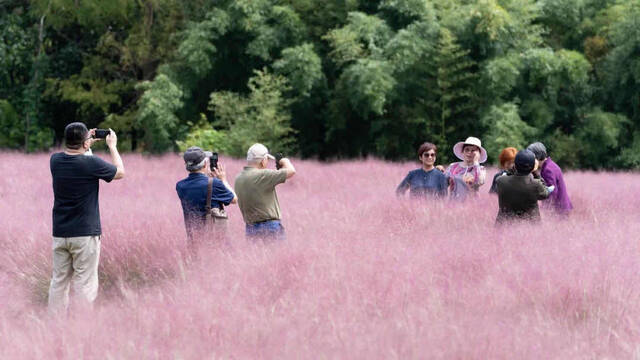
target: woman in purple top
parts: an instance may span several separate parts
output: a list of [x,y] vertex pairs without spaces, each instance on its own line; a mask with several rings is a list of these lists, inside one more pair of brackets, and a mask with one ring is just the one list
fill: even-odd
[[556,211],[557,214],[567,216],[573,207],[568,195],[567,189],[564,181],[562,172],[559,166],[550,158],[547,155],[546,147],[539,141],[528,146],[527,149],[533,152],[539,162],[540,175],[548,186],[555,186],[555,190],[543,204],[546,203],[550,205],[552,209]]
[[440,170],[436,169],[435,165],[437,148],[434,144],[426,142],[421,145],[418,150],[418,156],[422,164],[421,168],[412,171],[405,177],[396,190],[396,194],[400,196],[404,194],[406,190],[410,190],[410,194],[412,198],[416,198],[432,197],[443,198],[447,196],[447,189],[448,185],[446,177]]

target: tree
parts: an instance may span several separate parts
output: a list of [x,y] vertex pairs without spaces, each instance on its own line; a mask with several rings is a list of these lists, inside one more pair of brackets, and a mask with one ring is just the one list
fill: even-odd
[[[478,127],[471,114],[476,105],[476,97],[474,90],[476,75],[474,71],[475,63],[467,57],[470,51],[462,49],[457,43],[455,37],[449,30],[442,28],[435,57],[436,71],[435,77],[436,85],[433,91],[433,96],[429,103],[435,121],[438,129],[438,140],[442,147],[448,147],[451,137],[462,138],[476,131]],[[451,123],[450,119],[458,119],[457,123]]]
[[636,125],[640,125],[640,5],[636,2],[628,2],[626,6],[625,13],[617,22],[612,25],[611,34],[611,43],[613,47],[605,59],[604,72],[607,99],[615,111],[626,114]]
[[504,147],[514,147],[520,149],[525,148],[536,133],[536,129],[530,126],[521,119],[518,112],[518,106],[513,103],[503,103],[505,104],[491,106],[489,110],[483,117],[481,121],[488,127],[488,131],[484,137],[484,142],[490,158],[494,157],[492,162],[497,163],[497,156]]
[[623,167],[627,168],[640,169],[640,131],[636,131],[633,135],[631,144],[627,147],[622,149],[621,154],[617,158],[617,163]]
[[329,55],[338,66],[342,66],[347,65],[361,59],[371,57],[379,59],[382,55],[382,51],[385,45],[392,36],[392,32],[388,25],[381,19],[373,15],[369,15],[359,12],[353,12],[348,14],[347,24],[343,27],[336,29],[330,31],[324,38],[331,46],[332,50]]
[[294,131],[290,125],[289,100],[284,97],[284,93],[290,91],[290,87],[283,76],[271,74],[264,69],[255,71],[254,76],[248,81],[249,95],[245,97],[231,92],[215,92],[211,94],[210,109],[217,115],[214,125],[222,129],[225,136],[219,147],[232,156],[243,156],[251,145],[258,142],[264,144],[270,148],[287,153],[292,153],[295,149]]
[[[0,87],[0,97],[7,97],[13,105],[18,105],[20,120],[20,129],[11,129],[11,133],[21,132],[23,138],[20,144],[25,152],[30,151],[47,149],[53,144],[53,133],[42,120],[40,111],[41,105],[41,95],[44,91],[44,79],[48,63],[48,58],[45,52],[45,20],[49,14],[51,1],[47,1],[48,6],[41,12],[37,13],[35,24],[24,22],[14,15],[0,16],[0,79],[5,81]],[[34,26],[34,30],[28,30],[23,27]],[[9,110],[12,120],[14,112]],[[16,121],[10,121],[17,127]],[[13,146],[19,145],[12,141]],[[5,110],[9,108],[5,106]]]
[[136,126],[137,101],[142,96],[138,82],[151,80],[156,74],[157,67],[176,47],[173,35],[181,25],[179,19],[185,9],[176,0],[116,0],[105,6],[98,1],[67,1],[55,2],[54,8],[53,27],[64,33],[67,28],[81,26],[97,30],[99,34],[92,47],[82,54],[83,64],[81,71],[66,78],[49,80],[48,93],[77,105],[77,117],[91,126],[112,127],[118,132],[122,143],[129,143],[133,150],[137,145],[137,137],[144,132]]
[[203,114],[199,122],[195,124],[190,124],[190,129],[185,139],[181,141],[177,141],[176,144],[179,150],[183,152],[188,148],[196,145],[202,149],[207,149],[214,152],[219,152],[229,154],[234,150],[228,148],[229,143],[227,140],[227,134],[223,131],[219,131],[214,129]]
[[296,97],[309,97],[313,88],[319,85],[324,78],[322,68],[321,59],[315,53],[311,44],[307,43],[302,45],[284,49],[281,54],[281,58],[273,63],[273,67],[276,73],[286,77],[294,92]]
[[145,148],[152,152],[164,152],[173,148],[180,121],[175,114],[182,106],[183,91],[165,74],[159,74],[153,82],[143,82],[139,86],[144,92],[140,101],[140,110],[137,117],[137,127],[144,130],[144,134]]
[[623,115],[604,112],[600,109],[594,108],[585,113],[583,117],[581,126],[578,127],[575,135],[577,139],[582,145],[578,150],[580,154],[581,162],[582,166],[597,169],[613,167],[614,163],[609,160],[615,157],[618,152],[619,142],[623,127],[630,121]]
[[0,147],[5,148],[17,148],[21,146],[24,140],[22,129],[22,125],[18,114],[12,105],[6,100],[0,100]]

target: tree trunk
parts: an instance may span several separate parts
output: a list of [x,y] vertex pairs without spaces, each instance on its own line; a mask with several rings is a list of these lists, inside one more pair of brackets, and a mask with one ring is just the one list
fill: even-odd
[[[49,0],[46,13],[41,16],[39,23],[38,44],[38,49],[34,63],[34,71],[33,76],[31,82],[32,87],[35,87],[37,84],[40,68],[39,69],[42,54],[44,47],[43,43],[44,41],[44,21],[46,16],[50,10],[51,4],[51,0]],[[29,135],[31,124],[31,111],[36,110],[37,106],[36,105],[37,101],[38,100],[34,99],[30,109],[27,110],[25,121],[25,130],[24,151],[27,152],[29,151]]]

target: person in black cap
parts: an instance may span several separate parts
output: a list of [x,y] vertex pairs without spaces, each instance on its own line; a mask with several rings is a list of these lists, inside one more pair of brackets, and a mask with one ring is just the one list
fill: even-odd
[[[228,205],[237,202],[237,198],[226,178],[226,172],[222,163],[218,162],[217,167],[211,170],[210,163],[211,152],[206,152],[198,147],[189,147],[183,155],[186,169],[189,173],[188,177],[176,183],[176,191],[181,201],[189,248],[193,251],[196,243],[208,238],[214,240],[225,240],[227,221],[224,205]],[[208,233],[205,220],[208,189],[211,181],[211,198],[210,205],[216,215],[214,233]]]
[[526,150],[521,150],[516,154],[515,161],[515,167],[516,173],[512,176],[502,176],[497,179],[497,192],[499,199],[499,210],[495,224],[501,224],[513,220],[519,220],[540,221],[540,214],[538,204],[538,200],[546,199],[554,189],[553,187],[547,187],[543,180],[535,178],[530,174],[537,168],[537,161],[533,152]]
[[84,123],[75,122],[67,125],[64,132],[65,150],[51,155],[50,161],[54,198],[52,217],[53,257],[52,265],[53,269],[49,290],[48,305],[52,313],[68,309],[70,285],[74,286],[74,294],[79,304],[91,305],[98,295],[98,270],[102,232],[99,207],[99,190],[100,180],[107,182],[124,178],[125,173],[124,165],[117,149],[117,136],[111,128],[105,140],[111,156],[111,164],[96,156],[85,156],[93,143],[100,140],[93,137],[95,129],[88,130]]

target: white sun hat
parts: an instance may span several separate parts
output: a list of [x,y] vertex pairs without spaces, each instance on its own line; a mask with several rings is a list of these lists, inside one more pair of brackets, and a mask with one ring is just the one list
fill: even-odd
[[487,152],[481,145],[481,140],[475,137],[469,137],[463,142],[459,142],[454,145],[453,150],[455,156],[461,160],[465,161],[463,154],[463,149],[464,145],[470,145],[477,146],[480,150],[480,156],[479,163],[483,163],[487,160],[488,156],[487,157]]

